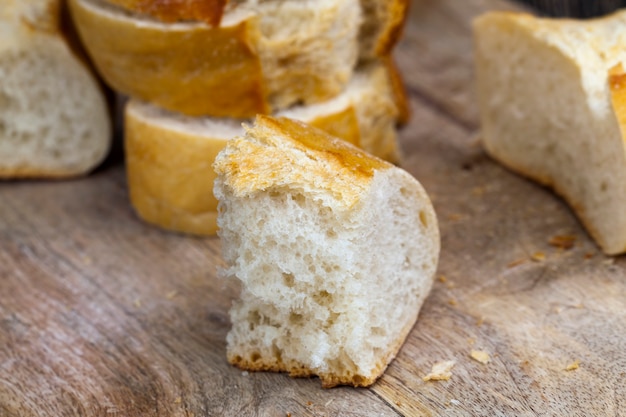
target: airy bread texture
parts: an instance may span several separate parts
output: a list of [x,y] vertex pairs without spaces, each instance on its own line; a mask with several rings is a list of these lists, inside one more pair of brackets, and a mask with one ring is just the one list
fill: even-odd
[[[211,235],[216,233],[217,201],[213,196],[213,182],[216,175],[211,166],[218,152],[222,150],[228,139],[243,135],[242,120],[186,116],[170,112],[136,100],[131,100],[125,110],[125,131],[126,165],[131,203],[139,216],[147,222],[169,230],[199,235]],[[345,92],[324,104],[297,107],[278,114],[299,119],[363,148],[376,155],[397,162],[399,156],[394,126],[398,113],[395,107],[387,70],[383,65],[370,65],[356,73]]]
[[227,354],[229,362],[245,370],[287,372],[292,376],[320,376],[324,388],[339,385],[369,386],[380,376],[395,356],[416,320],[423,301],[431,289],[439,252],[439,234],[435,212],[422,186],[408,173],[303,123],[290,120],[259,116],[254,127],[247,130],[245,136],[229,141],[227,147],[217,156],[214,167],[218,175],[215,185],[215,194],[219,201],[219,223],[224,258],[228,266],[223,272],[227,278],[240,280],[242,287],[241,297],[230,310],[232,328],[227,337]]
[[82,175],[96,167],[105,157],[109,149],[111,138],[111,123],[105,98],[96,80],[78,57],[73,54],[61,33],[59,19],[59,2],[55,0],[4,0],[0,12],[0,178],[58,178]]
[[117,91],[155,104],[166,109],[194,116],[203,115],[219,117],[248,118],[286,108],[297,103],[310,104],[325,101],[339,94],[350,80],[358,55],[358,35],[361,19],[360,0],[293,0],[253,2],[240,5],[231,12],[227,12],[218,28],[201,23],[184,22],[168,24],[109,5],[100,0],[70,0],[69,4],[83,42],[103,78]]
[[477,84],[484,145],[489,154],[513,170],[551,187],[566,199],[606,254],[618,254],[626,251],[626,158],[624,129],[626,116],[623,64],[626,60],[626,12],[619,12],[606,18],[582,21],[539,18],[524,14],[493,12],[478,18],[474,25]]

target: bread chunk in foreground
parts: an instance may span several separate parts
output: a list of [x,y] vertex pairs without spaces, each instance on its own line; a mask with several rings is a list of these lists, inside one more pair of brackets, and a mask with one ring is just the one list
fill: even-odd
[[576,20],[540,18],[525,14],[494,12],[479,17],[474,23],[477,88],[480,107],[483,144],[490,155],[511,169],[552,188],[566,199],[592,236],[607,255],[626,252],[626,153],[624,145],[624,129],[626,125],[626,86],[623,66],[626,62],[626,12],[619,12],[605,18],[580,21]]
[[320,376],[324,388],[339,385],[368,386],[376,380],[395,356],[415,322],[422,304],[431,287],[439,256],[439,231],[433,207],[422,186],[407,172],[305,124],[288,119],[259,116],[243,137],[232,139],[217,157],[214,165],[217,175],[214,192],[219,202],[218,227],[227,268],[223,272],[227,278],[240,280],[242,287],[241,295],[230,311],[232,328],[227,337],[227,354],[229,362],[245,370],[287,372],[292,376]]

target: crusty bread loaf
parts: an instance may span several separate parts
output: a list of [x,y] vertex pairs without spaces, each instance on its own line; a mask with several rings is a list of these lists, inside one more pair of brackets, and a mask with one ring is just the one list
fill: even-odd
[[607,254],[617,254],[626,251],[626,216],[623,211],[626,201],[626,154],[625,150],[626,100],[623,65],[626,61],[626,11],[600,19],[582,21],[539,18],[524,14],[493,12],[478,18],[474,25],[477,84],[484,146],[490,155],[513,170],[551,187],[568,201],[593,237]]
[[[131,203],[139,216],[147,222],[169,230],[200,235],[211,235],[216,233],[217,202],[212,192],[215,175],[211,164],[228,139],[243,134],[242,120],[184,116],[161,109],[149,104],[132,100],[125,110],[125,127],[126,165]],[[395,109],[386,67],[379,65],[370,65],[358,71],[346,90],[339,96],[323,104],[297,107],[278,114],[299,119],[363,148],[376,155],[397,162],[399,157],[394,123],[399,112]]]
[[421,306],[431,287],[439,252],[439,234],[435,213],[428,197],[418,181],[401,169],[369,155],[348,144],[300,122],[259,115],[254,126],[243,136],[230,141],[217,157],[214,166],[218,176],[214,186],[220,209],[218,219],[226,268],[223,272],[227,278],[240,280],[242,287],[241,297],[230,310],[232,328],[227,337],[227,354],[229,362],[243,369],[287,372],[294,376],[319,375],[325,388],[341,384],[364,386],[372,384],[383,372],[398,351],[417,318]]
[[107,154],[111,139],[111,125],[105,99],[96,80],[80,59],[71,51],[60,30],[59,0],[4,0],[0,9],[0,108],[0,178],[48,178],[76,176],[88,172],[100,163]]
[[219,24],[229,0],[122,0],[104,0],[109,3],[123,7],[130,11],[146,14],[165,22],[188,21],[201,21],[214,26]]
[[117,91],[155,104],[166,109],[192,115],[244,118],[285,108],[297,103],[310,104],[327,100],[339,94],[346,86],[353,72],[358,54],[358,37],[361,13],[359,0],[292,0],[255,2],[240,5],[225,15],[219,27],[213,28],[203,23],[163,23],[141,15],[132,14],[98,0],[70,0],[70,8],[85,46],[104,79]]

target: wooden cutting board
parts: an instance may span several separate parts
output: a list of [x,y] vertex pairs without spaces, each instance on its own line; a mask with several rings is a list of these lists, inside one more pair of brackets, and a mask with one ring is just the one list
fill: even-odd
[[[551,192],[509,172],[491,160],[481,150],[477,112],[472,92],[471,17],[490,9],[514,9],[511,4],[494,0],[414,0],[406,32],[396,54],[410,90],[413,118],[400,136],[406,156],[404,167],[422,182],[436,205],[442,236],[442,249],[438,279],[409,338],[382,378],[369,389],[339,388],[324,390],[317,379],[293,379],[281,374],[240,372],[225,361],[225,336],[229,327],[227,311],[238,288],[216,277],[216,268],[222,265],[219,240],[194,238],[163,232],[140,222],[129,206],[122,160],[119,150],[103,168],[87,179],[63,182],[6,182],[0,184],[0,417],[47,416],[626,416],[626,259],[604,257],[565,204]],[[422,378],[436,361],[456,360],[450,381],[424,382]],[[559,235],[576,235],[575,245],[570,250],[550,245],[551,238]],[[470,358],[471,350],[486,351],[492,360],[485,365]]]

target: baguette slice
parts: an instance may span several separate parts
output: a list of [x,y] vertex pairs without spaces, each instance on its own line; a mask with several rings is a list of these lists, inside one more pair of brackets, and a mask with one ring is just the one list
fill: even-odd
[[[243,134],[242,120],[209,118],[196,118],[173,113],[136,100],[131,100],[125,111],[125,126],[126,165],[131,203],[140,217],[147,222],[169,230],[199,235],[211,235],[216,233],[217,203],[212,191],[215,173],[211,166],[218,152],[222,150],[227,140]],[[394,106],[386,68],[380,65],[373,65],[358,71],[346,91],[334,99],[323,104],[295,108],[280,114],[301,120],[395,162],[399,159],[394,124],[398,113]]]
[[107,2],[124,8],[127,10],[148,15],[165,22],[172,22],[188,20],[195,21],[201,21],[213,26],[219,25],[224,12],[229,0],[123,0],[106,0]]
[[247,130],[246,135],[232,140],[217,157],[214,166],[218,176],[215,182],[215,194],[219,201],[218,221],[224,258],[228,267],[223,273],[227,278],[240,280],[242,287],[241,297],[230,309],[232,327],[227,336],[227,356],[230,363],[247,370],[288,372],[292,377],[319,375],[325,388],[340,385],[369,386],[380,376],[397,353],[415,322],[422,304],[431,287],[439,255],[439,234],[435,213],[428,197],[419,182],[404,170],[371,156],[344,142],[297,121],[259,116],[254,127]]
[[626,252],[626,158],[625,139],[626,115],[623,65],[626,61],[626,12],[620,12],[605,18],[584,21],[538,18],[524,14],[493,12],[478,18],[474,24],[477,83],[484,145],[489,154],[511,169],[552,188],[565,198],[602,249],[609,255]]
[[104,158],[109,150],[111,139],[111,123],[105,98],[99,84],[81,60],[71,51],[60,29],[59,0],[4,0],[0,12],[0,178],[60,178],[82,175],[96,167]]
[[85,46],[103,77],[115,90],[132,97],[151,102],[166,109],[194,116],[203,115],[218,117],[246,118],[283,109],[297,103],[310,104],[327,100],[339,94],[346,86],[354,70],[358,52],[358,34],[361,18],[359,0],[292,0],[260,2],[248,5],[243,4],[225,15],[219,27],[211,27],[203,23],[184,23],[166,24],[141,15],[131,14],[98,0],[70,0],[71,11]]

